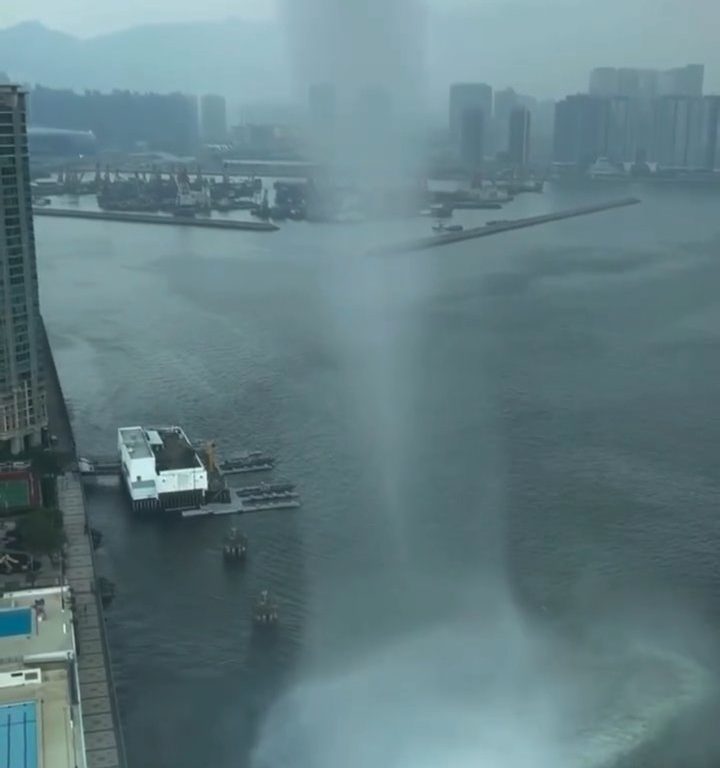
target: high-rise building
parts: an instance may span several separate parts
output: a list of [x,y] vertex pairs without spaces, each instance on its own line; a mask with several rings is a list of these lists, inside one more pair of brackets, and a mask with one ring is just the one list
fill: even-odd
[[663,71],[651,69],[599,67],[591,71],[589,83],[589,94],[596,96],[625,96],[650,99],[661,95],[698,97],[702,95],[704,74],[704,65],[691,64],[686,66]]
[[703,122],[702,133],[704,147],[703,160],[703,168],[707,170],[713,170],[720,167],[720,96],[708,96],[704,98]]
[[702,98],[663,96],[656,100],[654,106],[654,136],[652,158],[661,166],[672,168],[702,168],[705,163],[706,148],[703,133],[705,103]]
[[702,96],[704,75],[704,65],[691,64],[683,67],[670,69],[659,73],[658,77],[657,96],[685,96],[698,98]]
[[29,95],[30,123],[38,127],[88,131],[93,131],[100,149],[109,150],[132,151],[140,147],[186,155],[196,152],[199,135],[198,98],[179,93],[164,94],[115,91],[108,93],[89,91],[79,94],[69,90],[57,90],[36,86]]
[[479,109],[483,111],[485,124],[489,123],[492,116],[493,94],[492,88],[488,85],[483,83],[457,83],[452,85],[450,89],[449,122],[451,137],[456,141],[460,140],[462,116],[467,109]]
[[626,162],[633,162],[636,158],[638,146],[638,133],[639,105],[638,100],[627,96],[616,96],[607,99],[607,109],[606,132],[604,140],[604,154],[612,161],[617,163]]
[[461,160],[465,168],[473,172],[479,170],[483,163],[485,146],[485,111],[480,107],[467,107],[460,116],[460,152]]
[[605,155],[607,131],[607,100],[584,94],[570,95],[555,105],[555,113],[553,153],[555,162],[583,166],[592,164],[597,158]]
[[47,421],[42,350],[40,340],[42,335],[32,214],[26,120],[26,95],[18,86],[0,84],[0,444],[8,444],[14,453],[21,451],[26,443],[39,444]]
[[527,165],[529,161],[530,139],[531,115],[530,111],[525,107],[518,107],[512,110],[509,119],[509,136],[508,147],[510,160],[515,166],[523,167]]
[[520,103],[520,97],[511,87],[495,92],[494,103],[494,117],[498,124],[506,131],[511,113]]
[[589,94],[597,96],[609,96],[619,93],[618,72],[617,68],[607,67],[599,67],[592,70],[590,74],[589,87]]
[[201,110],[201,135],[204,142],[211,144],[224,144],[227,140],[227,126],[226,103],[225,97],[213,94],[207,94],[202,97],[200,106]]

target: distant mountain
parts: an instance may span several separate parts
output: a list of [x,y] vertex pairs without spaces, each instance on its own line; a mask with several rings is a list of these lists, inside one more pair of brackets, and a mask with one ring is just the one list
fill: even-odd
[[0,70],[5,70],[13,81],[59,87],[103,90],[124,89],[161,92],[180,91],[192,93],[219,92],[233,99],[254,101],[287,99],[292,89],[285,60],[285,46],[277,24],[231,20],[221,23],[167,24],[138,27],[88,39],[82,39],[51,30],[37,22],[27,22],[0,31]]
[[[16,81],[79,89],[118,89],[223,93],[233,103],[305,102],[301,80],[335,78],[340,61],[356,76],[380,71],[391,80],[393,75],[383,63],[399,66],[413,48],[423,51],[425,62],[413,76],[427,85],[430,102],[444,114],[449,83],[456,80],[478,80],[542,97],[562,95],[587,88],[589,70],[598,65],[668,67],[694,62],[706,63],[706,93],[720,92],[720,50],[716,41],[720,4],[715,0],[692,0],[692,15],[686,0],[605,0],[601,4],[575,0],[469,0],[448,5],[447,0],[430,0],[427,15],[386,28],[381,15],[365,26],[358,14],[310,13],[311,9],[343,9],[351,0],[287,0],[296,12],[284,15],[282,23],[238,20],[141,26],[83,40],[31,22],[0,30],[0,69]],[[407,8],[418,7],[408,0]]]

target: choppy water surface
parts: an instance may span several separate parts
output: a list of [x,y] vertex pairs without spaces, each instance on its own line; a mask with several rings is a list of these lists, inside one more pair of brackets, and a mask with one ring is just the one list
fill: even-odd
[[[43,308],[83,451],[111,453],[118,424],[174,423],[227,447],[262,447],[279,457],[278,475],[298,482],[305,504],[299,512],[266,513],[242,520],[252,551],[245,570],[224,569],[219,550],[227,519],[161,523],[132,518],[115,487],[92,489],[92,520],[106,534],[99,563],[119,589],[108,620],[131,764],[178,768],[212,765],[333,767],[486,766],[706,765],[716,755],[716,640],[720,617],[717,402],[720,377],[720,196],[650,189],[639,206],[427,252],[382,258],[363,255],[376,242],[428,231],[429,221],[329,227],[290,224],[271,235],[40,219],[36,222]],[[617,194],[550,190],[544,196],[519,198],[503,213],[508,219]],[[268,585],[281,599],[282,621],[276,636],[255,634],[249,621],[250,598]],[[490,211],[465,215],[465,223],[498,217]]]

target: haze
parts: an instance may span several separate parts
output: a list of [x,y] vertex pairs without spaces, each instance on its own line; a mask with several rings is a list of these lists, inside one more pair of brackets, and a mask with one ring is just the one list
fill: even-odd
[[[427,87],[434,101],[440,102],[450,81],[478,77],[498,87],[509,85],[538,97],[556,97],[586,88],[588,71],[598,65],[670,67],[693,60],[706,64],[706,92],[720,91],[720,53],[713,33],[720,22],[720,4],[712,0],[666,0],[662,4],[649,0],[611,0],[602,4],[591,0],[485,0],[481,2],[430,0],[427,4]],[[253,98],[265,86],[270,97],[290,98],[294,91],[286,63],[271,51],[266,53],[268,37],[284,35],[281,24],[274,23],[282,18],[282,3],[265,3],[260,0],[209,0],[201,6],[187,1],[162,0],[149,4],[135,0],[110,6],[91,0],[69,0],[60,4],[49,0],[32,0],[22,3],[12,0],[0,6],[0,28],[35,19],[46,26],[81,38],[104,35],[147,24],[189,24],[189,34],[199,21],[192,64],[202,69],[191,79],[191,67],[178,56],[176,60],[153,65],[153,51],[134,49],[141,62],[123,61],[114,67],[113,77],[104,79],[102,61],[97,72],[87,72],[86,81],[75,72],[50,71],[47,77],[31,69],[9,73],[17,78],[43,81],[53,85],[74,87],[220,90],[230,97]],[[214,66],[202,68],[203,48],[209,54],[218,46],[211,24],[219,26],[228,18],[247,20],[263,26],[256,48],[237,46],[235,66],[245,66],[243,56],[263,64],[242,81]],[[231,83],[248,93],[230,93]],[[0,70],[9,66],[0,59]]]

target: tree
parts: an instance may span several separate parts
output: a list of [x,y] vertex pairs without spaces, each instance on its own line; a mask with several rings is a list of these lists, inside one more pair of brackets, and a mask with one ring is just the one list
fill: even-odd
[[35,555],[50,555],[60,550],[65,542],[65,536],[63,526],[62,513],[57,509],[38,508],[31,511],[18,521],[17,529],[20,547],[24,550]]

